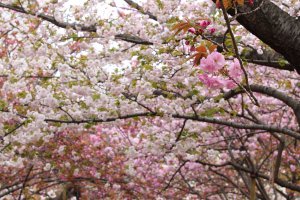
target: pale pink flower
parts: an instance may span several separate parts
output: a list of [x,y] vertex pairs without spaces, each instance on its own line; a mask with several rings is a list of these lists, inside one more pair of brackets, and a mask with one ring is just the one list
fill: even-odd
[[217,52],[213,52],[206,58],[202,58],[200,64],[200,66],[204,71],[212,73],[217,71],[223,67],[225,63],[225,59],[223,55]]
[[195,28],[191,27],[193,28],[189,28],[188,31],[189,32],[195,34],[196,32]]
[[214,52],[210,54],[209,57],[211,57],[217,65],[219,70],[220,69],[225,65],[225,59],[223,55],[221,53],[217,52]]
[[296,170],[296,166],[292,164],[291,166],[290,164],[290,168],[292,172],[295,172]]
[[228,89],[232,89],[236,87],[236,83],[233,82],[235,81],[229,80],[224,80],[223,82],[224,86]]
[[236,79],[240,78],[243,73],[241,69],[240,63],[239,63],[238,59],[235,58],[233,63],[232,63],[228,69],[229,71],[229,76],[235,79]]
[[210,77],[206,74],[203,74],[199,75],[199,77],[200,81],[204,84],[209,88],[214,89],[218,89],[223,87],[222,81],[215,77]]
[[137,56],[133,56],[135,57],[132,57],[131,62],[131,66],[134,68],[138,66],[139,62],[139,61]]
[[124,19],[125,17],[126,19],[126,15],[124,11],[118,9],[117,11],[119,16]]
[[218,70],[217,66],[213,59],[212,59],[209,57],[205,58],[202,58],[200,62],[200,68],[204,70],[205,72],[209,72],[212,73]]
[[11,45],[17,42],[17,40],[6,38],[4,41],[6,45]]

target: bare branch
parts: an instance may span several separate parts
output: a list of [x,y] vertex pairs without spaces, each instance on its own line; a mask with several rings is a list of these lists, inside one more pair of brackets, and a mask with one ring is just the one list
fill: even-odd
[[164,187],[163,191],[167,190],[169,187],[171,183],[174,179],[177,174],[177,172],[178,174],[183,166],[184,168],[184,165],[189,161],[184,161],[178,168],[172,176],[170,180],[168,182],[166,186]]

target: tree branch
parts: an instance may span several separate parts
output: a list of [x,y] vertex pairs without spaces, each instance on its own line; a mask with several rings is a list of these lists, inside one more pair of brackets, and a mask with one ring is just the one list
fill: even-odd
[[279,170],[280,166],[282,161],[281,162],[282,158],[282,155],[285,145],[284,139],[282,142],[281,140],[278,146],[278,153],[276,159],[274,169],[273,176],[274,182],[277,178],[278,180]]
[[[238,13],[237,21],[242,25],[249,31],[273,49],[283,55],[300,74],[300,36],[300,21],[295,18],[291,16],[269,0],[258,0],[254,2],[254,6],[246,5],[237,8]],[[235,15],[235,9],[229,9],[228,13],[233,16]],[[240,15],[242,13],[249,13],[245,14]],[[260,6],[256,11],[255,9]],[[254,10],[254,12],[250,12]]]
[[30,174],[33,168],[33,166],[32,164],[29,168],[29,169],[22,185],[22,186],[18,199],[19,200],[21,200],[22,194],[26,186],[26,181],[27,183]]
[[[13,5],[10,5],[4,4],[0,2],[0,8],[5,8],[21,13],[33,16],[49,22],[59,27],[64,29],[69,28],[74,29],[72,30],[91,32],[96,32],[97,30],[97,26],[95,25],[88,26],[81,24],[71,23],[61,22],[57,21],[54,17],[44,14],[39,14],[31,12],[25,10],[21,7]],[[138,44],[148,45],[152,45],[153,43],[143,39],[137,36],[135,36],[127,34],[117,34],[116,36],[115,34],[115,39],[119,39],[128,42]]]
[[152,14],[151,12],[147,11],[145,12],[143,8],[138,4],[131,0],[124,0],[127,4],[139,11],[141,13],[149,16],[149,18],[154,20],[157,21],[157,17]]
[[[253,170],[238,164],[238,163],[230,161],[222,164],[216,165],[218,164],[206,163],[207,162],[197,160],[196,162],[201,164],[204,165],[205,165],[218,168],[220,167],[231,166],[238,170],[240,170],[244,172],[249,173],[258,178],[261,178],[266,180],[270,180],[270,177],[266,175],[256,172],[253,171]],[[278,178],[279,179],[275,180],[275,183],[283,187],[288,188],[295,191],[300,191],[300,186],[296,184],[291,183]]]
[[[297,119],[298,124],[300,127],[300,101],[297,100],[289,96],[288,95],[273,88],[265,86],[253,84],[254,85],[249,85],[250,89],[254,92],[260,93],[265,95],[270,96],[282,101],[283,102],[291,108],[292,108],[294,112]],[[224,94],[224,99],[229,99],[239,94],[244,93],[244,91],[239,89],[234,89],[236,90],[232,90]]]
[[[181,115],[177,114],[173,114],[172,117],[174,118],[181,119],[190,120],[209,123],[227,126],[232,127],[238,129],[261,130],[264,130],[270,132],[275,132],[282,133],[286,135],[290,136],[298,140],[300,140],[300,133],[286,128],[282,128],[269,125],[259,124],[246,124],[231,122],[227,120],[223,120],[214,118],[195,116]],[[145,113],[140,113],[110,118],[104,119],[100,119],[78,120],[65,120],[49,119],[45,119],[46,122],[52,122],[70,124],[92,123],[111,122],[115,121],[119,119],[127,119],[139,117],[151,117],[160,116],[162,115],[158,113],[148,112],[143,112]]]

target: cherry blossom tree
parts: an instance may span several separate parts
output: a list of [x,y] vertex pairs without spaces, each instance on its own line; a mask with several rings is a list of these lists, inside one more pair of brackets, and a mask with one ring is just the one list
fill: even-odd
[[0,199],[221,199],[296,199],[300,197],[300,129],[300,78],[300,23],[299,17],[300,5],[299,0],[184,0],[115,1],[93,0],[80,1],[60,0],[0,0],[0,171]]

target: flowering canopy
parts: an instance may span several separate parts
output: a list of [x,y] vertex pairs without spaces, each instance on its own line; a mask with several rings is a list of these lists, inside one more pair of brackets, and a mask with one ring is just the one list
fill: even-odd
[[67,0],[48,0],[38,1],[16,0],[1,0],[0,8],[0,198],[10,199],[216,199],[297,199],[300,191],[300,130],[300,79],[298,74],[300,67],[299,38],[300,22],[297,18],[300,7],[300,2],[296,0],[277,1],[263,0],[252,1],[236,0],[202,0],[170,1],[154,0],[135,2],[130,0],[118,1],[88,0],[77,3]]

